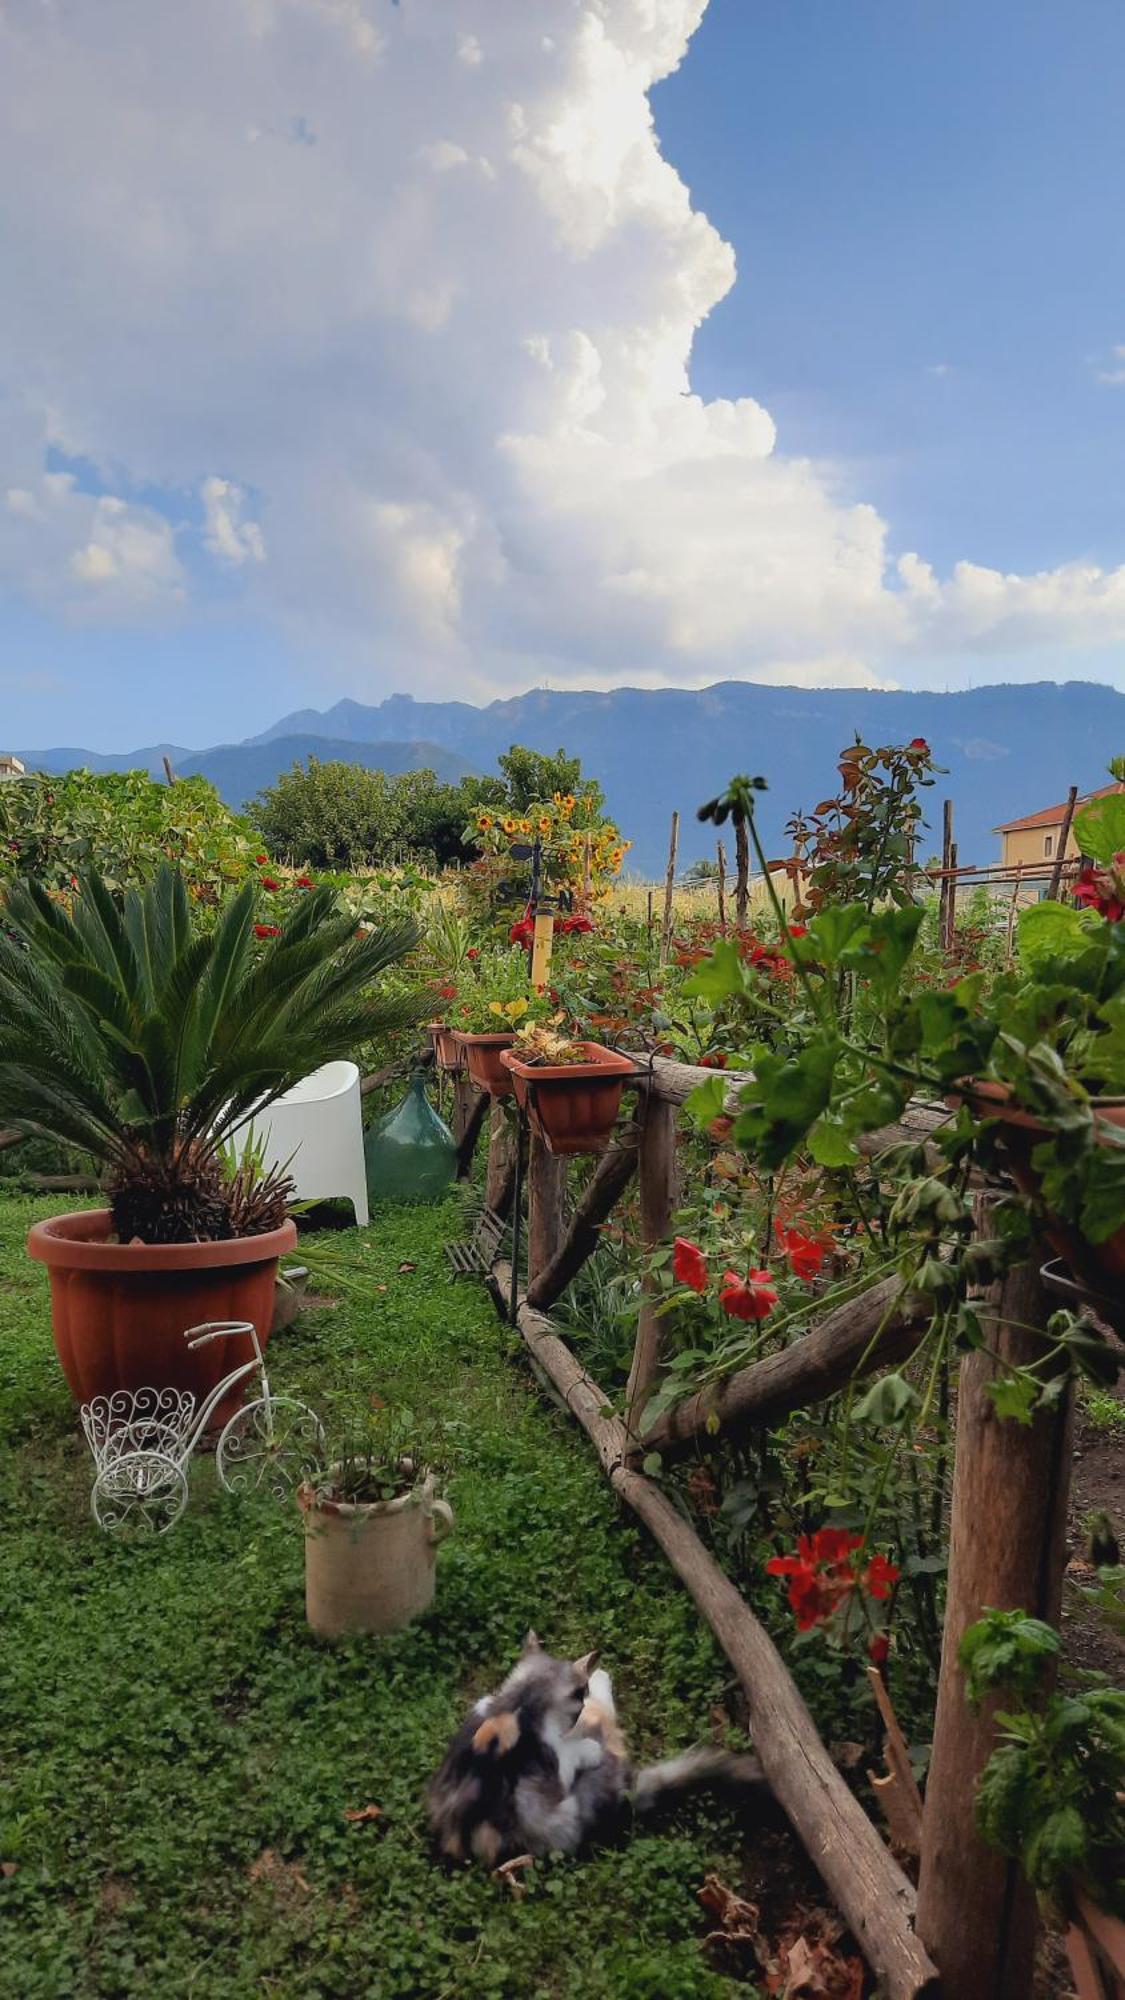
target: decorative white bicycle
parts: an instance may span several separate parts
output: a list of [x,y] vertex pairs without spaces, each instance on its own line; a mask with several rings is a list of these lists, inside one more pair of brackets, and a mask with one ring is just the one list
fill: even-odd
[[284,1499],[315,1465],[323,1443],[323,1427],[314,1410],[296,1398],[272,1393],[259,1340],[252,1322],[216,1321],[187,1329],[183,1337],[191,1350],[218,1339],[249,1337],[255,1356],[226,1375],[197,1408],[195,1393],[171,1387],[116,1391],[81,1407],[81,1422],[96,1468],[90,1507],[101,1529],[141,1540],[167,1531],[179,1519],[188,1501],[187,1464],[217,1406],[241,1383],[257,1372],[259,1394],[236,1410],[219,1435],[215,1457],[220,1484],[230,1492],[267,1490]]

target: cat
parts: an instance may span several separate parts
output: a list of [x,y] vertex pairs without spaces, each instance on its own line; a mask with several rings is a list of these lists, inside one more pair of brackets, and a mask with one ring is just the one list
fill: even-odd
[[521,1656],[497,1691],[479,1700],[455,1735],[428,1792],[429,1816],[442,1856],[452,1862],[475,1860],[494,1870],[517,1857],[574,1852],[592,1838],[609,1836],[620,1829],[630,1812],[647,1812],[666,1799],[703,1786],[765,1787],[757,1757],[701,1748],[634,1772],[616,1714],[611,1680],[592,1652],[569,1662],[546,1653],[534,1632],[528,1632]]

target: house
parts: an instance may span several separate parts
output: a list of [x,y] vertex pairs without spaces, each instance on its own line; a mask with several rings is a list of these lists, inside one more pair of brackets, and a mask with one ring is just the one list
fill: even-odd
[[[1043,876],[1048,878],[1057,857],[1067,805],[1063,802],[992,829],[1002,838],[1002,866],[1023,866],[1031,877],[1031,864],[1041,864]],[[1125,791],[1125,784],[1113,783],[1078,799],[1076,810],[1094,800]],[[1076,858],[1079,852],[1072,829],[1066,841],[1065,859]]]
[[16,755],[9,753],[0,753],[0,782],[26,776],[26,766]]

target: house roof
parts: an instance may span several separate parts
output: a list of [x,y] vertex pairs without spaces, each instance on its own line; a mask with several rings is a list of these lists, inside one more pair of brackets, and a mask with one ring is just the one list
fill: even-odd
[[[1067,800],[1057,805],[995,827],[993,831],[998,834],[1060,826],[1066,814]],[[1112,795],[1125,790],[1123,783],[1112,783],[1076,800],[1076,809],[1086,805],[1094,800]]]

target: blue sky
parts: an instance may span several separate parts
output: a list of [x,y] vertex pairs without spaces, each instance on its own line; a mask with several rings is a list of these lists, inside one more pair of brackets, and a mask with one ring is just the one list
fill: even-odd
[[748,379],[776,418],[786,449],[845,459],[903,541],[943,567],[965,556],[1006,569],[1047,567],[1081,554],[1119,563],[1125,538],[1125,386],[1102,383],[1125,325],[1125,6],[1109,0],[796,0],[713,0],[684,65],[653,97],[661,140],[700,204],[737,250],[740,282],[700,332],[692,377],[704,394],[737,394]]
[[703,0],[589,0],[585,10],[511,0],[203,0],[185,13],[126,0],[63,16],[14,0],[0,87],[0,240],[11,305],[0,326],[0,747],[226,741],[260,729],[290,707],[404,691],[484,700],[533,685],[700,684],[732,676],[831,685],[960,686],[1003,678],[1125,679],[1125,260],[1121,223],[1125,9],[1116,1],[710,0],[689,42]]

